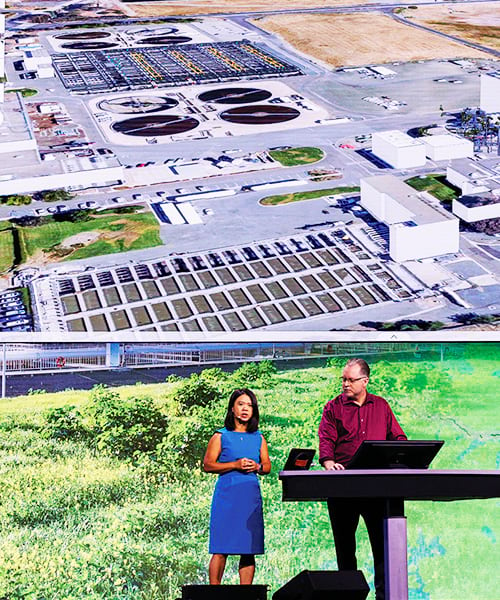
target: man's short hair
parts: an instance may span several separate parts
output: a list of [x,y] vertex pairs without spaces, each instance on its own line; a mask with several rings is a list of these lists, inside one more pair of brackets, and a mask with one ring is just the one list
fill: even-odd
[[362,376],[369,377],[370,375],[370,368],[368,364],[364,359],[360,358],[352,358],[347,361],[347,362],[345,366],[346,367],[357,365],[359,366],[360,370]]

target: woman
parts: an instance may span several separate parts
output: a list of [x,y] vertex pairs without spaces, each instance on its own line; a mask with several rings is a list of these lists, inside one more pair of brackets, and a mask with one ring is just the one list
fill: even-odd
[[221,583],[228,555],[240,555],[239,574],[241,584],[251,584],[255,573],[255,554],[264,554],[264,531],[262,511],[262,502],[257,474],[266,474],[270,472],[271,466],[266,441],[258,430],[259,414],[256,396],[251,390],[245,388],[234,390],[229,401],[224,427],[216,432],[209,441],[203,464],[205,472],[220,474],[213,495],[210,523],[210,540],[209,551],[212,555],[209,566],[209,581],[212,585]]

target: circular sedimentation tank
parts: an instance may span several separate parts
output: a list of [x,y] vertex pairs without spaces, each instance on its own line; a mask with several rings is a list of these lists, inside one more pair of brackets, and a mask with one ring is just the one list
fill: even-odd
[[159,136],[168,136],[186,132],[195,128],[199,125],[199,121],[192,117],[177,115],[153,115],[149,116],[137,117],[113,123],[111,128],[117,132],[126,135],[138,137]]
[[300,116],[300,111],[294,108],[275,105],[253,105],[249,106],[243,106],[229,109],[221,113],[220,116],[223,120],[234,123],[259,125],[280,123],[292,120]]
[[205,91],[199,95],[199,100],[210,103],[227,104],[244,104],[256,102],[261,102],[271,97],[272,93],[265,89],[253,88],[241,88],[236,87],[232,88],[224,88]]

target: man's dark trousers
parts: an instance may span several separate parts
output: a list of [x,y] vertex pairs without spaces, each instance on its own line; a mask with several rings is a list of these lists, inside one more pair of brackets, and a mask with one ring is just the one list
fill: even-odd
[[337,560],[339,570],[357,570],[356,549],[356,540],[355,535],[360,516],[364,519],[367,529],[371,545],[374,563],[376,600],[385,600],[384,569],[384,521],[385,501],[377,499],[330,499],[327,504],[334,537]]

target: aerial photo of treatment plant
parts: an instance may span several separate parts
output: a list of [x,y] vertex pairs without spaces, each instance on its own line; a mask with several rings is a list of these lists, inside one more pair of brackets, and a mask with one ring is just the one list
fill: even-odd
[[124,2],[109,0],[0,2],[0,331],[69,334],[132,332],[214,333],[260,331],[496,330],[499,321],[500,193],[500,2],[416,2],[410,6],[396,1],[314,0],[310,2],[245,0]]

